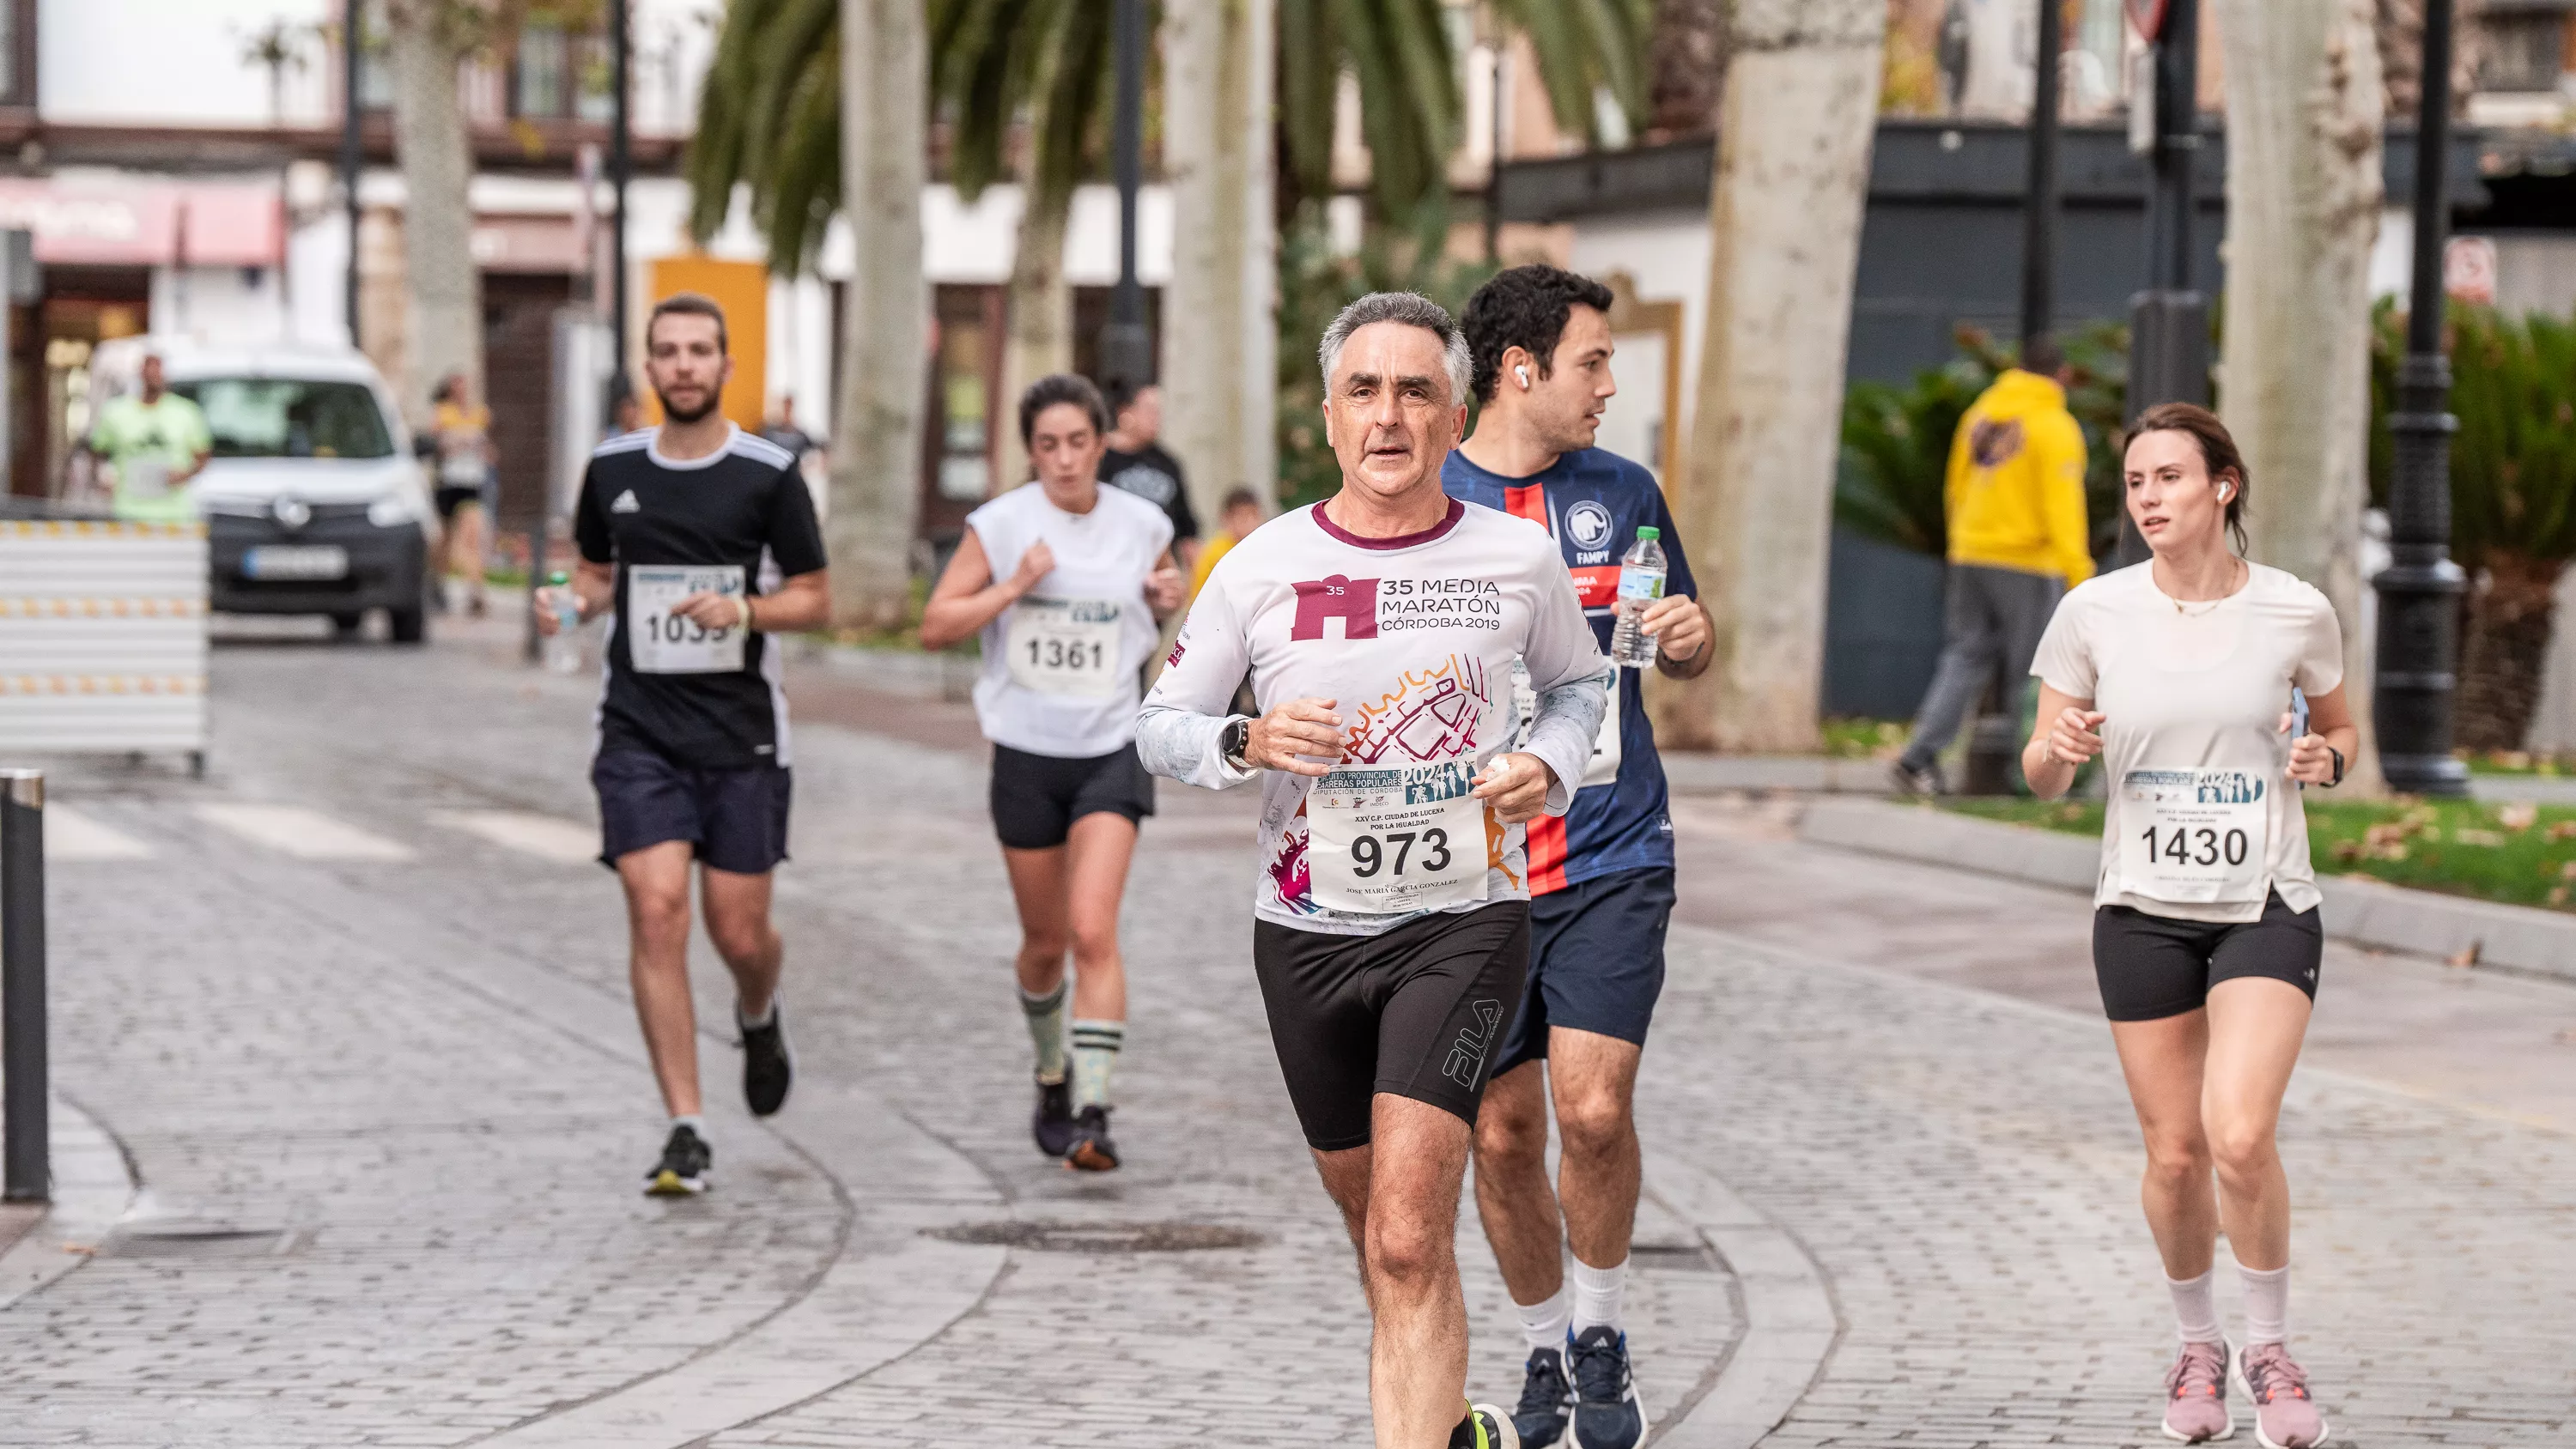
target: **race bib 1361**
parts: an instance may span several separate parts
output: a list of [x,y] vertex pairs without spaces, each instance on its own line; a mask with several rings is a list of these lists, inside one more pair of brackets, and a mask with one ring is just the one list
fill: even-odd
[[1122,608],[1117,600],[1059,599],[1030,596],[1014,604],[1004,635],[1010,677],[1020,686],[1042,694],[1097,697],[1115,694],[1120,687]]

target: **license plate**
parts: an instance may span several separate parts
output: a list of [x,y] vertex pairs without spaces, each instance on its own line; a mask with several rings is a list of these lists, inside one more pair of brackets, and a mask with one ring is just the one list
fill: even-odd
[[311,545],[306,546],[262,546],[249,549],[244,556],[243,574],[250,579],[265,581],[339,580],[349,574],[347,550],[339,546]]

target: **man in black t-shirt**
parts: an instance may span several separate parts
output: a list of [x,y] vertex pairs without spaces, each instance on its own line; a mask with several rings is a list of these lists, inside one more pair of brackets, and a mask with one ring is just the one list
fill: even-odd
[[[591,456],[574,518],[580,562],[570,588],[583,618],[611,613],[592,777],[603,823],[602,861],[619,873],[628,900],[636,1007],[672,1125],[645,1190],[660,1196],[703,1192],[711,1160],[702,1117],[687,959],[690,863],[698,863],[709,936],[735,979],[747,1101],[755,1116],[778,1111],[792,1081],[792,1064],[776,994],[783,948],[770,919],[771,871],[785,856],[790,789],[788,724],[777,648],[765,634],[819,627],[829,616],[824,548],[809,494],[788,451],[733,427],[717,408],[730,368],[722,309],[706,298],[684,293],[659,303],[647,323],[647,373],[666,423],[607,440]],[[550,589],[539,601],[540,630],[554,633],[561,598]]]
[[1160,387],[1148,384],[1113,400],[1114,422],[1098,472],[1098,481],[1145,499],[1165,511],[1173,526],[1174,550],[1184,572],[1194,564],[1201,531],[1188,497],[1181,463],[1159,445]]

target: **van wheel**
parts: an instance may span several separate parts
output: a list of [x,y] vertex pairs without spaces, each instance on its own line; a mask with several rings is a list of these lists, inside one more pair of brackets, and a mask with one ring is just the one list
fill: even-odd
[[389,610],[391,641],[398,644],[419,644],[425,641],[425,607],[416,606],[411,608]]
[[351,611],[331,614],[331,621],[336,635],[343,640],[354,639],[360,634],[363,626],[364,616],[362,612]]

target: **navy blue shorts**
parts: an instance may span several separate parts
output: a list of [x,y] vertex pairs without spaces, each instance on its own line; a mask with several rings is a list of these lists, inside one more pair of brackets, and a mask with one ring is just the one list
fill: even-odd
[[696,860],[717,870],[752,875],[767,873],[785,858],[792,777],[788,768],[763,765],[734,769],[695,770],[683,768],[648,750],[605,751],[594,760],[591,778],[598,796],[603,833],[602,863],[611,867],[626,853],[669,841],[690,841]]
[[1674,871],[1667,866],[1613,873],[1531,898],[1531,946],[1527,986],[1520,1010],[1492,1072],[1495,1076],[1548,1055],[1548,1028],[1558,1026],[1610,1036],[1642,1046],[1664,980],[1666,933],[1676,898]]

